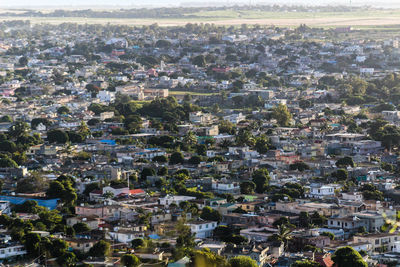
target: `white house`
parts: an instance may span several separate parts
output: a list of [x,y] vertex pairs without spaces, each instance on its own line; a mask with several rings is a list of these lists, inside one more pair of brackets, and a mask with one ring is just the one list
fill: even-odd
[[240,193],[240,188],[239,183],[233,182],[229,182],[225,179],[224,179],[220,181],[213,181],[212,184],[212,189],[214,192],[222,194],[225,193],[237,194]]
[[318,198],[333,197],[335,194],[335,186],[331,185],[321,185],[315,184],[310,186],[310,190],[308,196],[309,197],[314,198]]
[[158,200],[160,205],[168,206],[172,204],[174,204],[178,205],[182,202],[184,201],[188,201],[196,199],[196,197],[186,196],[175,196],[167,195],[163,198],[159,198],[159,200]]
[[114,240],[123,243],[130,243],[133,239],[144,237],[144,231],[140,232],[127,230],[123,229],[115,229],[114,231],[110,231],[109,234],[109,236]]
[[237,113],[239,114],[234,114],[226,116],[224,116],[224,120],[228,121],[232,123],[236,124],[240,122],[245,120],[247,118],[241,113]]
[[97,95],[97,98],[102,102],[113,102],[115,99],[115,93],[113,92],[111,92],[103,90],[104,91],[99,91]]
[[194,233],[196,238],[207,238],[212,236],[213,230],[217,227],[218,223],[214,221],[198,221],[196,222],[191,222],[187,224],[190,228],[192,233]]
[[8,244],[1,245],[0,250],[0,259],[4,259],[17,256],[21,256],[27,254],[26,250],[25,250],[24,246],[18,243],[10,244],[6,243]]
[[120,187],[116,187],[108,186],[103,188],[103,194],[110,193],[111,193],[115,196],[117,196],[121,194],[124,194],[129,195],[130,193],[130,191],[128,187],[126,186]]

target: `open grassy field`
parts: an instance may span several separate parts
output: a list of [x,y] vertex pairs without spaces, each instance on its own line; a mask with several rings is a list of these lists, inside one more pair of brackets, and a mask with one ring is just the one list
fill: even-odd
[[107,23],[114,24],[139,25],[148,25],[157,23],[161,26],[175,26],[184,25],[187,23],[213,23],[219,25],[229,25],[254,24],[284,26],[297,26],[301,24],[306,24],[310,26],[327,27],[345,26],[364,27],[369,27],[389,25],[400,25],[400,10],[389,10],[342,12],[267,12],[254,10],[244,11],[237,11],[230,9],[215,11],[203,11],[195,13],[184,14],[181,18],[161,19],[113,18],[95,18],[73,17],[53,17],[49,18],[43,17],[33,17],[15,16],[11,17],[5,16],[1,16],[1,9],[0,12],[0,21],[21,19],[24,20],[29,20],[33,23],[43,23],[58,24],[66,22],[75,23],[103,24]]

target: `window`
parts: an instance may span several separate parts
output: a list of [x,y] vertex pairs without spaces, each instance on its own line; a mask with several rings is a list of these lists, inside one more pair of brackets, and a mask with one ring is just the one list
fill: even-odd
[[375,245],[379,245],[379,239],[376,239],[375,241]]
[[347,227],[347,223],[345,223],[346,228]]
[[202,229],[202,225],[200,225],[199,227],[200,231]]
[[337,225],[340,226],[340,222],[338,220]]

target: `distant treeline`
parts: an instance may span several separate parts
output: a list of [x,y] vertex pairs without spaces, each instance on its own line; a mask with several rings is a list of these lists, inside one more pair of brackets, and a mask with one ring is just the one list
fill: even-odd
[[27,10],[23,12],[16,13],[12,12],[1,13],[2,16],[17,17],[68,17],[108,18],[180,18],[184,17],[189,18],[201,18],[201,15],[192,15],[193,13],[215,11],[233,10],[238,12],[249,11],[272,12],[349,12],[367,10],[372,10],[373,8],[367,6],[361,7],[335,6],[297,6],[275,5],[257,5],[253,6],[243,6],[221,7],[204,7],[156,8],[124,9],[117,9],[109,11],[91,10],[93,9],[81,10],[63,10],[61,9],[50,12],[44,12],[33,10]]

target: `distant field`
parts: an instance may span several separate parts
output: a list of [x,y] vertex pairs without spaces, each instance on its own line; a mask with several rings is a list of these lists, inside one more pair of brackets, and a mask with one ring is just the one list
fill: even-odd
[[74,23],[103,24],[107,23],[114,24],[139,25],[148,25],[157,23],[161,26],[175,26],[184,25],[187,23],[213,23],[219,25],[259,24],[264,25],[289,26],[297,26],[300,24],[306,24],[310,26],[326,27],[345,26],[351,26],[365,28],[369,26],[400,25],[400,10],[391,10],[369,11],[362,12],[358,11],[354,12],[267,12],[254,10],[244,11],[238,11],[227,9],[228,10],[210,11],[203,11],[195,13],[184,14],[183,18],[160,19],[108,18],[61,17],[45,18],[47,17],[13,17],[1,16],[0,10],[0,21],[21,19],[25,20],[29,20],[33,23],[43,23],[58,24],[66,22]]

